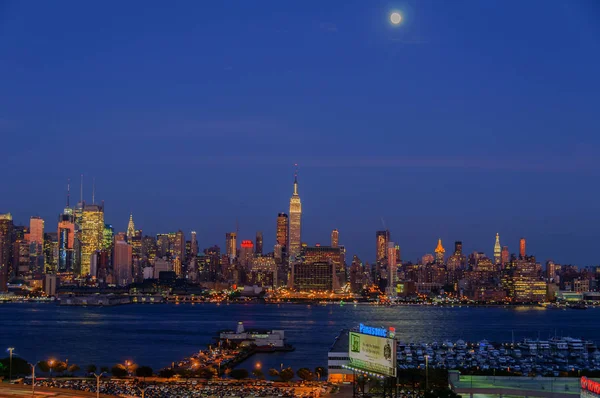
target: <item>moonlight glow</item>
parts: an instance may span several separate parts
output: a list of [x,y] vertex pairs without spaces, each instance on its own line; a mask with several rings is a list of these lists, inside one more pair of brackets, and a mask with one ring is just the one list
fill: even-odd
[[401,23],[402,17],[398,12],[393,12],[390,16],[390,20],[392,24],[397,25]]

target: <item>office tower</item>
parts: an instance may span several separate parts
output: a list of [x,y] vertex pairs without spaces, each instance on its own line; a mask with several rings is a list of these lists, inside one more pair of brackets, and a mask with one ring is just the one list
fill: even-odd
[[109,224],[105,224],[103,230],[103,242],[102,247],[103,249],[112,251],[112,248],[114,240],[114,230],[113,226]]
[[331,247],[338,247],[339,243],[339,233],[337,229],[334,229],[331,234]]
[[442,244],[441,237],[440,239],[439,237],[437,246],[435,249],[435,260],[437,264],[443,264],[445,260],[445,250]]
[[555,277],[556,276],[556,272],[557,266],[553,261],[549,260],[546,264],[546,277],[548,281],[552,281]]
[[73,272],[74,249],[75,229],[74,218],[71,209],[67,206],[62,215],[59,216],[58,229],[58,250],[57,273],[64,273]]
[[521,238],[519,244],[519,253],[520,259],[524,259],[526,255],[526,240],[525,238]]
[[197,239],[197,235],[196,231],[191,231],[191,256],[194,258],[198,255],[199,251],[199,247]]
[[270,256],[262,256],[258,255],[253,258],[251,262],[250,269],[247,280],[250,285],[277,287],[278,276],[276,263],[274,258]]
[[312,263],[298,262],[292,265],[291,281],[290,281],[293,288],[299,291],[333,291],[336,287],[336,281],[337,281],[334,264],[330,262],[316,262]]
[[226,233],[226,255],[231,259],[235,258],[237,254],[237,233],[235,232],[228,232],[230,233]]
[[104,241],[104,209],[102,205],[91,204],[93,205],[87,205],[83,208],[81,226],[81,263],[80,276],[87,276],[90,272],[90,263],[92,254],[96,251],[102,249]]
[[[30,269],[29,266],[30,247],[29,242],[24,238],[27,233],[27,227],[19,226],[13,226],[13,231],[12,262],[11,266],[12,270],[12,275],[19,276],[24,276],[28,274]],[[9,272],[9,280],[11,275]]]
[[387,255],[388,265],[387,263],[388,271],[388,284],[389,288],[388,295],[395,295],[395,288],[397,281],[397,275],[396,254],[396,250],[394,242],[388,242],[387,247]]
[[276,243],[274,247],[274,257],[277,263],[278,261],[278,263],[282,262],[283,258],[282,247],[279,243]]
[[502,247],[501,256],[501,264],[504,266],[509,262],[510,258],[510,256],[508,246],[504,246]]
[[179,258],[183,263],[185,251],[185,236],[183,232],[184,231],[178,230],[175,235],[174,245],[173,252],[174,258]]
[[276,241],[281,247],[283,257],[287,253],[288,238],[289,230],[289,219],[287,213],[279,213],[277,219],[277,226]]
[[126,286],[132,282],[132,246],[128,244],[125,240],[119,240],[115,242],[113,254],[114,262],[115,283],[120,286]]
[[13,224],[12,217],[10,213],[0,214],[0,292],[7,291],[7,285],[11,272],[10,268],[11,266],[11,250],[13,230]]
[[29,233],[26,238],[30,243],[34,243],[39,245],[43,245],[44,241],[44,221],[41,217],[35,216],[30,217],[30,226]]
[[262,255],[263,253],[263,233],[260,231],[259,230],[256,234],[255,247],[255,253],[259,255]]
[[157,253],[157,246],[156,241],[153,237],[149,236],[145,236],[142,238],[141,251],[141,255],[143,259],[148,261],[153,262],[156,257]]
[[500,244],[499,235],[497,232],[494,248],[494,264],[499,265],[497,264],[501,264],[502,260],[502,249]]
[[168,255],[170,242],[169,241],[169,235],[167,234],[157,234],[156,240],[157,242],[157,250],[156,255],[158,258],[162,258]]
[[457,255],[462,255],[462,242],[460,241],[455,241],[455,249],[454,254]]
[[132,215],[132,213],[130,213],[130,215],[127,228],[127,237],[129,243],[135,234],[135,227]]
[[52,232],[44,234],[44,245],[43,249],[44,261],[44,269],[45,273],[57,273],[58,253],[58,236],[57,232]]
[[254,251],[254,246],[252,241],[250,240],[242,240],[239,258],[239,262],[242,266],[248,268],[251,263],[253,257]]
[[376,261],[381,262],[385,259],[386,255],[387,248],[387,244],[390,240],[390,233],[388,229],[384,231],[376,231]]
[[297,172],[296,171],[294,181],[294,189],[293,194],[290,200],[289,217],[289,234],[288,253],[290,257],[295,258],[299,256],[301,252],[301,218],[302,214],[301,201],[298,192]]
[[130,238],[128,238],[128,242],[131,244],[134,257],[141,258],[141,246],[142,242],[143,232],[142,230],[135,230],[134,235]]

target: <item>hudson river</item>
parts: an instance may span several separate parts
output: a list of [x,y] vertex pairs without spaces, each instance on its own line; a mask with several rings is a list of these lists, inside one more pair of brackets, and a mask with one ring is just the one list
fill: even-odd
[[427,342],[451,340],[510,342],[513,330],[516,341],[525,338],[547,338],[554,334],[600,341],[600,309],[576,310],[557,310],[534,307],[446,307],[412,306],[381,307],[365,305],[305,305],[295,304],[275,305],[253,304],[195,304],[129,305],[99,308],[83,307],[60,307],[54,304],[11,303],[0,305],[0,349],[15,347],[15,353],[29,361],[38,361],[52,357],[78,364],[84,369],[86,365],[110,366],[129,359],[140,365],[148,365],[158,370],[212,343],[216,332],[222,329],[234,329],[239,320],[247,327],[285,330],[287,341],[297,349],[293,352],[256,355],[239,366],[251,369],[256,362],[261,362],[263,369],[279,368],[282,363],[293,368],[327,366],[327,352],[340,329],[354,327],[360,322],[375,326],[395,326],[398,339],[407,342]]

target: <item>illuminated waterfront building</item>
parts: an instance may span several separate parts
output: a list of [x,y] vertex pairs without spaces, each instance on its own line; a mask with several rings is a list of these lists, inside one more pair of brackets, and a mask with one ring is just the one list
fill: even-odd
[[342,251],[340,247],[322,246],[316,246],[312,247],[307,247],[303,249],[303,262],[307,263],[324,262],[330,262],[334,265],[335,273],[340,274],[345,273],[344,266],[343,255]]
[[301,243],[301,225],[302,209],[300,197],[298,193],[298,189],[297,172],[295,172],[294,189],[293,194],[290,200],[289,219],[289,234],[288,253],[290,257],[295,258],[299,256],[302,248]]
[[292,264],[292,284],[293,288],[299,291],[334,291],[335,269],[335,265],[331,262],[324,262],[304,263],[300,262]]
[[331,247],[335,248],[338,247],[339,243],[339,233],[337,229],[334,229],[331,234]]
[[75,229],[74,218],[71,209],[67,206],[61,216],[59,216],[58,229],[58,251],[57,272],[62,273],[73,272],[74,248]]
[[526,256],[526,240],[525,238],[521,238],[519,244],[519,255],[520,259],[524,259]]
[[390,240],[390,233],[388,229],[384,231],[376,231],[376,262],[383,262],[386,256],[387,252],[387,245]]
[[130,213],[130,216],[127,229],[127,236],[128,242],[131,242],[131,240],[135,234],[135,227],[132,215],[132,213]]
[[9,212],[5,214],[0,214],[0,292],[3,292],[7,290],[7,284],[12,272],[10,271],[11,263],[11,252],[13,228],[12,216]]
[[237,255],[237,233],[235,232],[229,232],[227,233],[226,234],[226,246],[225,244],[226,251],[226,255],[231,259],[235,258]]
[[510,256],[508,246],[504,246],[502,247],[501,256],[501,263],[503,267],[507,265],[505,264],[508,264],[510,260]]
[[44,234],[44,245],[43,249],[44,261],[44,273],[57,273],[58,253],[58,232],[53,232]]
[[130,238],[128,238],[128,242],[130,243],[132,247],[133,255],[135,257],[141,258],[141,246],[142,242],[143,232],[142,230],[135,230],[134,235]]
[[442,244],[441,238],[438,238],[438,243],[435,249],[435,260],[437,264],[443,264],[445,260],[445,250]]
[[251,262],[250,271],[248,277],[248,283],[251,285],[277,287],[278,274],[277,273],[277,266],[274,258],[270,256],[262,256],[258,255],[253,258]]
[[256,241],[255,248],[255,253],[259,255],[262,255],[263,253],[263,233],[260,231],[259,230],[256,234],[256,238],[255,243]]
[[156,241],[153,237],[149,236],[145,236],[142,238],[141,251],[141,255],[144,260],[151,262],[155,260],[157,253],[157,246]]
[[497,264],[501,264],[502,260],[502,249],[500,244],[499,235],[497,232],[494,248],[494,263]]
[[254,253],[254,246],[252,240],[242,240],[239,258],[239,262],[243,267],[248,268],[251,264]]
[[115,283],[120,286],[126,286],[132,282],[132,246],[128,244],[125,240],[119,240],[115,242],[113,254]]
[[276,241],[281,247],[283,255],[287,254],[288,235],[289,229],[289,219],[287,213],[279,213],[277,219]]
[[104,228],[104,210],[102,205],[91,204],[93,205],[87,205],[83,208],[81,224],[81,265],[80,276],[87,276],[90,272],[90,263],[92,254],[97,250],[101,250],[103,246]]

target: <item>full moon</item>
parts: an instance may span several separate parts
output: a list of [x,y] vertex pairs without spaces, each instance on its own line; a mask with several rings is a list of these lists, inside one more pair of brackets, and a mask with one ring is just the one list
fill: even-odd
[[396,25],[400,23],[402,19],[402,16],[397,12],[393,12],[390,16],[390,20],[392,24]]

